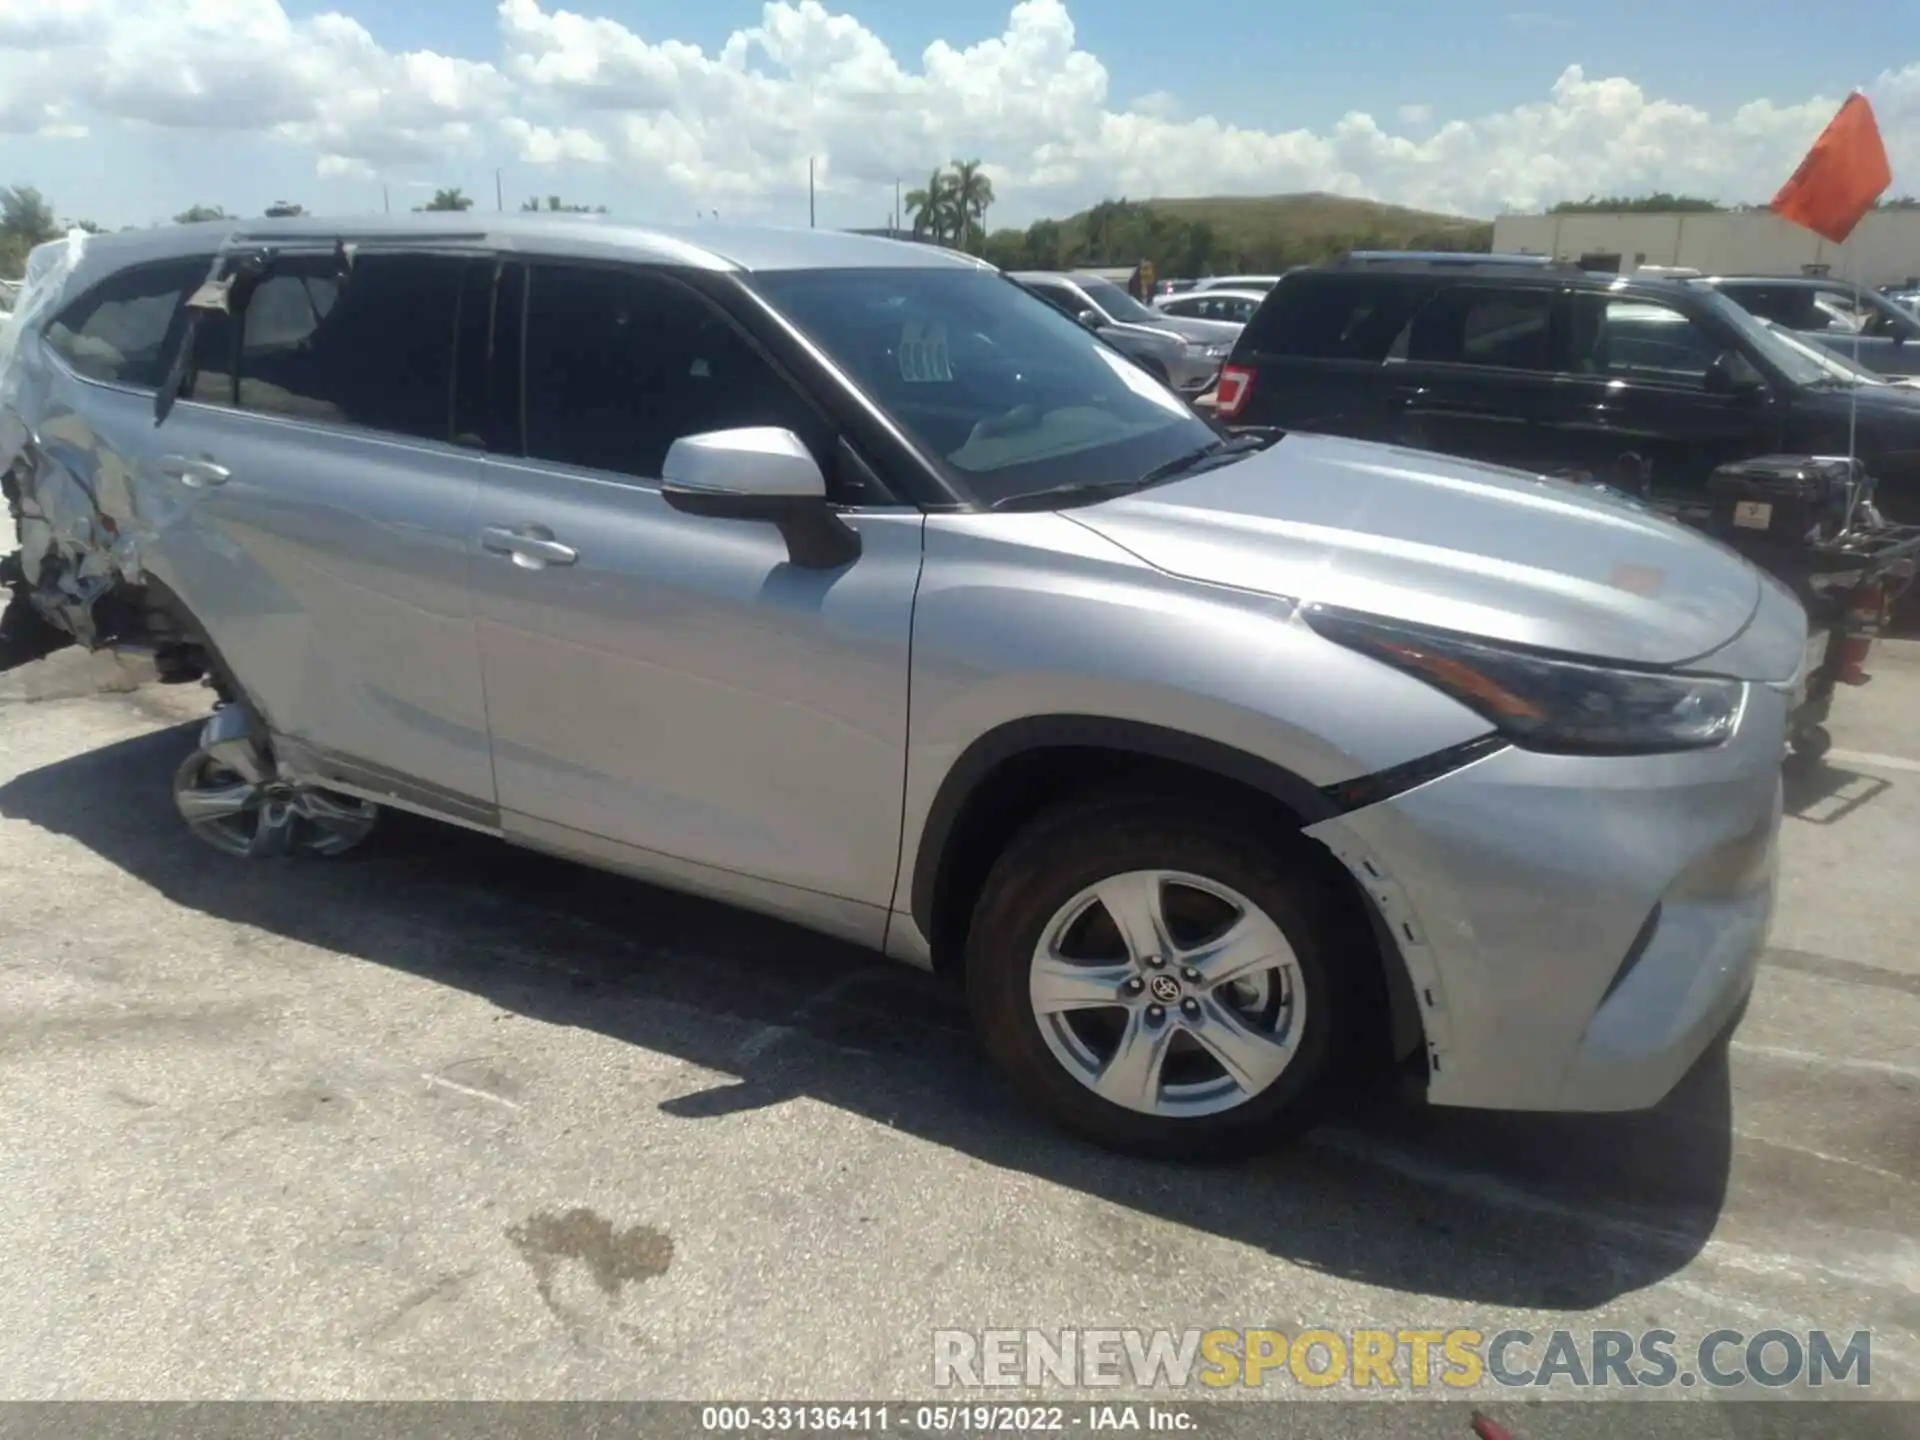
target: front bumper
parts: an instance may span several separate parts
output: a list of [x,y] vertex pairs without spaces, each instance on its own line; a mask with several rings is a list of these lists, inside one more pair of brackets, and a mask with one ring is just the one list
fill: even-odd
[[1428,1098],[1439,1104],[1515,1110],[1629,1111],[1658,1104],[1733,1018],[1750,990],[1774,906],[1783,755],[1791,697],[1780,688],[1754,684],[1735,737],[1714,750],[1646,757],[1564,757],[1506,749],[1394,798],[1311,828],[1366,886],[1405,959],[1428,1044]]

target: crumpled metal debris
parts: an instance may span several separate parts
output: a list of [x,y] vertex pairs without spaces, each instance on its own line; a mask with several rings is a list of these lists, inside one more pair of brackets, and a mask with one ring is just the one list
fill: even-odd
[[115,554],[119,537],[100,535],[94,498],[58,461],[62,437],[37,435],[18,407],[28,379],[22,340],[55,312],[87,250],[87,233],[76,230],[63,239],[42,244],[29,253],[25,276],[11,313],[0,321],[0,497],[6,502],[18,549],[0,557],[0,582],[6,602],[0,628],[0,667],[9,667],[54,649],[58,642],[45,634],[45,622],[85,642],[92,639],[91,607],[114,583],[121,564],[130,560],[137,570],[137,555]]

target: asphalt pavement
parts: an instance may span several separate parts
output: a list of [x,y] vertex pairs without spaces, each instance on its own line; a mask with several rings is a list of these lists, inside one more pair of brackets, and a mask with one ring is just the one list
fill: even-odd
[[1920,1397],[1920,734],[1920,645],[1883,648],[1873,685],[1840,695],[1831,764],[1790,788],[1781,912],[1746,1022],[1656,1112],[1616,1117],[1488,1116],[1383,1100],[1271,1158],[1222,1169],[1143,1164],[1093,1151],[1037,1125],[986,1067],[951,1002],[919,973],[802,932],[422,822],[394,819],[365,853],[335,861],[231,862],[186,838],[166,792],[207,693],[147,684],[109,658],[66,653],[0,680],[0,1398],[846,1398],[930,1395],[936,1328],[1469,1328],[1872,1331],[1873,1396]]

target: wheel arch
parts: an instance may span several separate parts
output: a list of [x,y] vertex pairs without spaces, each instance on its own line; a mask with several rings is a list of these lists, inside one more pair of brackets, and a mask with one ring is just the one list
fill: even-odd
[[1041,810],[1106,781],[1153,780],[1272,822],[1285,843],[1296,847],[1335,902],[1332,910],[1344,938],[1376,966],[1384,989],[1394,1059],[1422,1051],[1424,1033],[1411,976],[1372,897],[1326,846],[1304,833],[1308,827],[1343,813],[1342,801],[1283,766],[1219,741],[1140,721],[1081,714],[1059,714],[1010,720],[976,738],[946,773],[927,812],[914,853],[907,897],[912,918],[926,941],[936,975],[958,982],[971,916],[994,860],[1014,834]]

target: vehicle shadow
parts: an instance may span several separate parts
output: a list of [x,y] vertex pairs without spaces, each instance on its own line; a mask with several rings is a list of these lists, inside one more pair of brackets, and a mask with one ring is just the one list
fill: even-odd
[[1576,1117],[1452,1112],[1376,1096],[1284,1152],[1236,1166],[1180,1167],[1115,1157],[1061,1136],[1030,1117],[985,1063],[952,996],[921,972],[778,923],[523,851],[462,830],[391,814],[364,852],[335,861],[232,862],[186,840],[167,794],[167,777],[193,740],[188,726],[155,732],[45,766],[0,786],[0,814],[76,840],[180,906],[468,990],[511,1012],[597,1032],[737,1077],[733,1082],[661,1106],[687,1122],[806,1095],[973,1157],[1373,1286],[1492,1304],[1554,1310],[1588,1309],[1658,1281],[1687,1263],[1707,1241],[1726,1195],[1733,1139],[1725,1047],[1712,1051],[1659,1110],[1631,1116]]
[[1892,788],[1891,782],[1824,761],[1816,766],[1788,770],[1784,784],[1784,812],[1793,819],[1824,826],[1834,824],[1870,803]]

